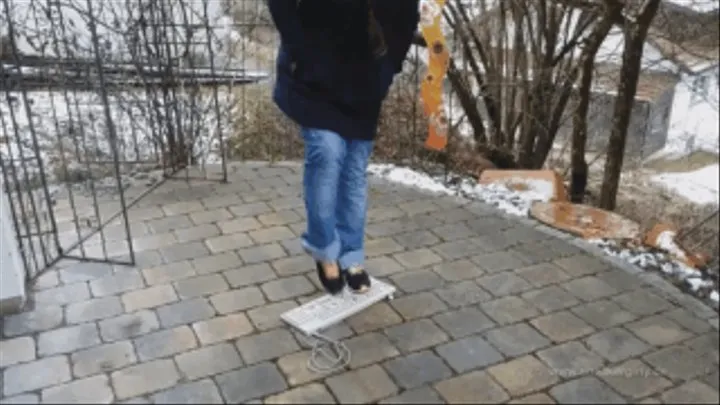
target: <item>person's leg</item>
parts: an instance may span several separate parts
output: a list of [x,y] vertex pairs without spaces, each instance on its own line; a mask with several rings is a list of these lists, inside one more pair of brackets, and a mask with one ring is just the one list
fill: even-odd
[[373,146],[373,141],[353,140],[348,142],[347,150],[339,180],[336,211],[337,222],[336,227],[341,247],[339,261],[340,268],[344,271],[349,286],[356,292],[361,292],[370,287],[369,278],[364,270],[365,255],[364,250],[364,238],[367,210],[368,185],[366,172]]
[[337,195],[338,185],[346,153],[346,141],[337,134],[331,131],[309,128],[302,128],[302,134],[304,141],[304,170],[303,181],[304,197],[307,220],[307,228],[301,239],[303,247],[316,261],[320,280],[329,293],[338,293],[344,287],[344,281],[340,274],[337,262],[340,254],[341,244],[336,231],[336,220],[335,213],[338,202]]

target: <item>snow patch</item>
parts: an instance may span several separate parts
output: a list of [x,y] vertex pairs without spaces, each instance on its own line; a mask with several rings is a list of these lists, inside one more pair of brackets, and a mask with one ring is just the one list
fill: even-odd
[[717,163],[694,171],[681,173],[665,173],[652,176],[651,181],[663,186],[689,200],[698,204],[711,204],[718,205],[720,202],[720,167]]

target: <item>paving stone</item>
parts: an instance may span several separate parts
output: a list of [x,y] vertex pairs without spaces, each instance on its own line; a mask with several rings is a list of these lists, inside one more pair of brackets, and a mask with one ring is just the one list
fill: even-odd
[[440,242],[440,239],[430,231],[414,231],[395,235],[392,237],[401,245],[407,249],[412,250],[421,248],[431,246]]
[[611,328],[637,319],[637,316],[625,310],[611,301],[602,300],[572,308],[571,311],[588,323],[599,329]]
[[443,404],[445,403],[436,390],[426,386],[418,388],[404,391],[399,395],[385,399],[377,403],[380,404],[417,404],[421,403],[426,404]]
[[193,328],[199,340],[202,345],[208,345],[245,336],[253,332],[254,328],[245,314],[241,313],[238,313],[225,316],[221,316],[206,320],[193,323]]
[[363,335],[357,336],[347,340],[345,344],[352,354],[349,367],[354,369],[377,363],[382,361],[399,355],[400,353],[392,344],[390,340],[385,336],[379,333],[368,333]]
[[478,336],[471,336],[439,346],[434,350],[458,373],[462,373],[471,370],[485,367],[499,362],[503,360],[503,356],[482,338]]
[[174,302],[178,300],[177,294],[171,285],[165,284],[138,290],[131,291],[123,294],[121,297],[126,312],[134,312],[143,309],[148,309]]
[[694,403],[718,403],[720,399],[720,395],[717,390],[712,388],[707,385],[697,381],[690,381],[666,392],[661,396],[664,403],[672,404],[673,403],[683,403],[687,404]]
[[19,364],[7,367],[3,370],[4,396],[10,396],[40,389],[64,383],[71,380],[70,368],[66,356],[54,356],[27,363]]
[[135,339],[134,343],[140,361],[146,361],[169,356],[196,348],[198,344],[192,329],[187,326],[181,326],[176,328],[154,332]]
[[497,297],[518,294],[533,288],[528,282],[514,274],[512,271],[506,271],[481,277],[476,280],[479,285],[484,289],[488,291],[493,295]]
[[271,264],[277,274],[281,277],[307,273],[316,269],[311,258],[304,254],[274,260]]
[[668,310],[674,308],[671,304],[657,295],[646,290],[639,290],[622,294],[613,298],[614,303],[615,302],[625,309],[634,314],[640,316],[645,316]]
[[595,377],[591,376],[586,376],[581,378],[566,382],[553,387],[549,392],[552,397],[560,403],[586,404],[611,403],[615,403],[622,404],[627,402],[622,397],[606,384]]
[[196,298],[191,300],[181,301],[173,304],[167,305],[157,308],[157,313],[160,320],[160,324],[165,328],[170,328],[175,326],[189,324],[208,319],[215,316],[215,311],[205,298]]
[[441,298],[449,307],[462,307],[472,305],[492,299],[491,295],[480,287],[473,281],[464,281],[462,282],[456,283],[436,291],[437,296]]
[[221,230],[214,222],[172,231],[179,243],[193,242],[216,237],[222,234]]
[[159,249],[161,254],[167,263],[178,263],[193,258],[208,256],[211,252],[202,241],[191,241],[193,242],[179,243]]
[[309,294],[315,291],[315,287],[310,283],[306,277],[299,275],[266,282],[261,288],[270,301],[281,301],[300,296]]
[[[564,253],[552,248],[548,244],[538,241],[533,242],[529,242],[517,244],[513,244],[512,247],[514,253],[524,261],[526,265],[531,265],[544,264],[552,261],[564,256]],[[507,240],[514,242],[511,238]]]
[[453,223],[437,227],[432,230],[435,234],[439,236],[445,241],[451,241],[468,238],[474,236],[475,236],[475,232],[466,225],[462,223]]
[[216,294],[210,297],[210,300],[213,306],[219,313],[224,314],[232,313],[260,306],[266,302],[262,292],[258,287],[247,287],[240,289]]
[[256,329],[263,331],[275,328],[285,324],[280,317],[281,314],[298,306],[294,301],[289,300],[275,303],[269,303],[263,306],[252,309],[247,311],[247,315]]
[[223,222],[232,218],[233,216],[226,208],[222,207],[221,208],[209,209],[201,211],[190,213],[189,216],[193,223],[199,225],[203,224],[219,222]]
[[518,356],[535,351],[550,345],[550,341],[545,338],[529,326],[525,324],[516,324],[491,330],[485,333],[487,340],[495,347],[508,356]]
[[597,258],[590,256],[585,253],[574,255],[554,260],[553,263],[575,277],[599,273],[605,271],[609,267],[607,263]]
[[693,336],[676,323],[665,317],[659,316],[651,316],[653,317],[644,318],[638,321],[625,325],[626,328],[646,342],[652,345],[659,346],[665,346],[685,340]]
[[638,356],[645,353],[650,350],[650,346],[636,338],[632,334],[620,327],[601,331],[587,338],[586,342],[589,347],[596,352],[612,362],[617,362],[622,361],[628,358]]
[[429,351],[424,351],[391,360],[385,363],[385,368],[401,388],[408,389],[420,387],[420,386],[446,379],[452,376],[452,371],[445,365],[441,359]]
[[521,295],[523,299],[544,313],[548,313],[553,312],[573,306],[579,303],[577,299],[566,291],[557,286],[550,286],[526,292]]
[[702,381],[716,390],[720,390],[720,372],[716,371],[715,373],[709,374],[702,378]]
[[433,251],[446,260],[450,261],[473,256],[480,249],[477,243],[472,239],[467,239],[465,240],[460,240],[448,242],[433,246]]
[[619,393],[627,397],[635,399],[641,398],[655,394],[666,389],[673,385],[670,381],[664,378],[656,371],[646,364],[639,360],[631,360],[621,364],[604,369],[599,372],[599,377],[603,380]]
[[205,239],[204,243],[212,254],[222,253],[242,248],[246,248],[254,244],[253,240],[245,233],[233,233],[231,234],[225,234]]
[[238,370],[225,373],[215,377],[217,383],[226,402],[233,403],[237,403],[248,400],[282,392],[288,388],[284,378],[277,368],[272,363],[262,363]]
[[90,298],[90,294],[88,284],[84,282],[80,282],[72,284],[65,285],[36,292],[34,295],[34,301],[35,305],[40,306],[66,305],[71,303],[83,301]]
[[243,366],[244,365],[237,351],[233,345],[229,343],[221,343],[216,345],[203,347],[198,349],[179,354],[175,356],[175,360],[183,376],[189,380],[193,380],[229,371]]
[[391,303],[392,306],[404,319],[409,320],[430,316],[439,312],[446,310],[447,306],[436,296],[429,292],[423,292],[404,296],[394,299]]
[[276,329],[266,332],[241,338],[236,342],[236,346],[246,364],[253,364],[277,358],[300,350],[301,349],[291,333],[284,329]]
[[190,260],[191,263],[197,274],[208,274],[236,268],[242,265],[242,259],[234,252],[231,251]]
[[405,353],[425,349],[443,343],[448,340],[448,336],[437,326],[430,319],[421,319],[408,322],[388,328],[385,332],[391,343]]
[[89,281],[105,277],[113,273],[112,265],[104,263],[95,263],[89,262],[87,263],[76,263],[66,268],[59,270],[58,274],[64,285],[65,284],[71,284],[81,282]]
[[392,257],[399,262],[404,267],[410,269],[416,269],[434,265],[442,262],[442,258],[436,254],[431,250],[427,248],[421,248],[414,250],[396,254]]
[[410,216],[436,211],[441,208],[432,202],[426,199],[413,200],[415,201],[406,202],[398,204],[398,208],[406,212]]
[[200,276],[178,281],[174,283],[175,289],[181,299],[200,297],[229,290],[229,285],[221,275],[215,274],[211,274],[209,275]]
[[36,404],[40,403],[39,395],[35,394],[22,394],[15,396],[11,397],[7,397],[0,399],[0,404]]
[[172,387],[179,382],[181,377],[176,369],[173,361],[168,359],[163,359],[144,363],[116,371],[111,374],[112,384],[118,399],[126,399],[166,389]]
[[267,244],[240,249],[237,252],[245,263],[250,264],[274,260],[288,256],[282,246],[276,243]]
[[286,355],[277,360],[277,364],[280,369],[287,379],[288,384],[291,386],[297,386],[321,379],[337,372],[336,371],[328,372],[315,372],[308,369],[307,364],[311,354],[310,350],[306,350]]
[[92,280],[89,285],[93,296],[96,297],[103,297],[140,289],[144,287],[144,281],[139,271],[134,269],[130,270],[125,270],[96,280]]
[[316,383],[312,383],[307,385],[291,389],[279,394],[267,397],[264,402],[266,404],[336,404],[335,400],[324,385]]
[[326,384],[334,394],[339,403],[373,403],[380,399],[388,397],[397,393],[398,389],[384,370],[378,365],[374,365],[366,368],[350,371],[337,376],[331,377],[326,380]]
[[47,330],[55,328],[63,322],[63,317],[62,308],[57,306],[40,306],[31,311],[10,315],[3,318],[3,331],[5,336],[10,337],[18,336]]
[[589,276],[569,281],[560,285],[560,286],[575,296],[584,301],[588,302],[618,294],[620,291],[609,285],[599,278],[593,276]]
[[680,380],[685,381],[717,370],[717,367],[712,360],[696,354],[686,347],[680,346],[671,346],[651,353],[644,356],[644,361],[664,375],[674,380]]
[[488,374],[482,371],[475,371],[440,382],[435,385],[436,389],[448,403],[456,404],[495,403],[501,403],[507,401],[510,397]]
[[499,384],[504,387],[511,396],[522,396],[548,387],[556,383],[559,379],[555,373],[544,365],[538,360],[531,356],[525,356],[504,363],[493,366],[487,369],[488,374],[492,375]]
[[270,206],[263,202],[252,202],[244,204],[230,206],[229,209],[236,217],[252,217],[258,215],[274,211]]
[[542,263],[540,264],[534,265],[516,270],[516,274],[527,281],[535,287],[543,287],[552,284],[560,283],[569,279],[569,275],[558,267],[550,263]]
[[689,331],[696,333],[703,333],[708,331],[712,328],[708,322],[695,316],[689,311],[682,308],[677,308],[661,314]]
[[59,275],[57,270],[47,270],[37,277],[32,287],[33,291],[37,291],[55,287],[59,285],[60,283]]
[[130,341],[123,341],[114,343],[101,345],[88,349],[76,352],[71,355],[71,362],[73,366],[73,374],[77,377],[85,377],[103,372],[109,372],[131,365],[137,361],[133,346]]
[[411,272],[401,273],[392,277],[391,280],[394,285],[405,292],[410,294],[423,291],[435,289],[441,287],[444,283],[443,281],[436,273],[429,270],[420,270]]
[[42,390],[42,399],[43,403],[90,403],[94,404],[109,403],[113,402],[114,396],[108,377],[104,375],[99,375],[79,380]]
[[142,270],[143,277],[148,285],[152,286],[163,285],[179,280],[190,278],[196,275],[194,269],[189,261],[181,261],[154,267]]
[[373,331],[395,325],[402,322],[402,318],[398,314],[390,305],[385,302],[378,302],[365,310],[347,319],[348,324],[356,333],[361,334],[366,332]]
[[577,341],[573,341],[554,346],[537,352],[537,357],[545,363],[550,369],[552,373],[563,379],[572,379],[590,373],[595,373],[603,366],[604,362],[602,357],[590,351]]
[[594,328],[572,313],[567,311],[563,311],[539,317],[531,320],[530,324],[554,342],[563,342],[585,336],[595,331]]
[[485,253],[471,257],[471,260],[482,268],[486,273],[496,273],[503,272],[507,270],[514,270],[525,266],[525,263],[516,255],[511,252],[506,251]]
[[40,333],[38,337],[38,356],[43,357],[58,354],[69,353],[77,350],[86,348],[100,343],[100,337],[96,326],[92,323],[81,324],[81,325],[66,327]]
[[546,394],[534,394],[507,402],[509,404],[553,404],[556,402]]
[[[387,237],[386,238],[373,236],[373,239],[366,241],[365,245],[366,255],[369,258],[374,258],[395,253],[405,251],[404,247],[391,238]],[[370,227],[373,225],[368,225],[367,234],[371,236]]]
[[199,403],[206,404],[220,404],[224,403],[222,398],[214,382],[209,379],[202,380],[178,385],[170,389],[154,394],[152,397],[153,402],[159,404],[195,404]]
[[95,321],[116,316],[123,312],[123,307],[119,297],[105,297],[103,298],[91,299],[86,301],[69,304],[66,308],[66,321],[70,324],[76,324]]
[[159,328],[159,322],[155,313],[148,310],[143,310],[131,314],[127,314],[104,320],[99,322],[100,333],[104,342],[111,342],[128,339],[148,333]]
[[376,277],[382,277],[401,272],[405,270],[405,268],[395,260],[393,258],[385,256],[381,256],[367,259],[365,264],[370,274]]
[[443,313],[434,316],[433,319],[442,329],[456,339],[481,332],[492,328],[497,325],[480,311],[473,308],[464,308],[462,309]]
[[479,266],[467,259],[462,259],[437,265],[433,267],[434,271],[447,281],[453,282],[474,279],[484,274],[484,271]]
[[715,332],[709,332],[691,339],[683,343],[695,353],[708,359],[712,360],[716,364],[720,363],[720,354],[718,350],[720,346],[720,336]]
[[12,339],[6,340],[1,340],[0,349],[0,369],[9,366],[20,363],[23,363],[35,360],[36,347],[34,339],[30,337],[20,337]]
[[509,296],[480,304],[480,308],[491,318],[497,323],[501,325],[514,323],[534,317],[541,313],[527,302],[515,296]]
[[249,231],[248,234],[256,243],[261,244],[269,243],[274,242],[285,240],[292,239],[296,237],[294,233],[286,226],[276,226],[272,227]]

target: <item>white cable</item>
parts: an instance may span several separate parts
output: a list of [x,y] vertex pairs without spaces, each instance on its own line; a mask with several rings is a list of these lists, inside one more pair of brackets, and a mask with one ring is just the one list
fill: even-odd
[[[314,338],[311,354],[307,362],[307,366],[310,371],[317,373],[330,373],[342,369],[351,362],[351,352],[344,343],[339,340],[335,340],[319,333],[314,333],[309,337]],[[321,361],[322,358],[328,359],[325,362]]]

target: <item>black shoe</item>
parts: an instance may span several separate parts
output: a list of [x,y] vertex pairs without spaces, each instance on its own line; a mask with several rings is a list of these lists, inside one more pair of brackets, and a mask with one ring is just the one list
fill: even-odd
[[363,293],[367,292],[370,288],[371,284],[370,278],[368,274],[362,267],[358,266],[351,266],[350,268],[342,271],[342,273],[345,277],[346,281],[352,292],[357,293]]
[[316,261],[316,266],[318,274],[319,279],[322,285],[327,292],[333,295],[335,295],[339,293],[343,290],[345,281],[340,273],[336,278],[328,278],[321,262]]

